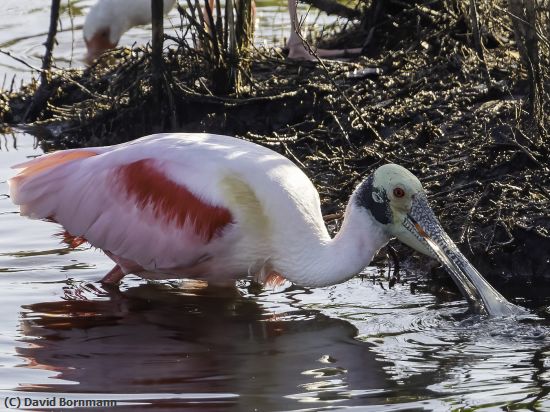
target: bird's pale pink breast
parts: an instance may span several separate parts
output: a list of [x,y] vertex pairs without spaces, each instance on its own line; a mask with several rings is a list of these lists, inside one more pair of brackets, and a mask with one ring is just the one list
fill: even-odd
[[155,163],[154,159],[144,159],[121,166],[117,169],[117,173],[126,195],[135,202],[140,209],[152,208],[157,219],[163,220],[172,225],[176,225],[183,228],[188,221],[192,223],[195,233],[208,242],[221,232],[223,228],[232,222],[232,215],[227,208],[213,205],[201,200],[184,186],[169,179]]

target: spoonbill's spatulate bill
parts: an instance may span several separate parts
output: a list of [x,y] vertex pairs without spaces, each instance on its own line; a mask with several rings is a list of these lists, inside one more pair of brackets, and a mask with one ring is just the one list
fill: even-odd
[[[470,263],[438,223],[437,219],[428,204],[425,194],[419,194],[402,226],[419,239],[425,242],[431,252],[446,268],[468,302],[472,310],[477,313],[490,314],[494,316],[503,316],[525,314],[523,309],[509,302],[487,282],[477,270]],[[423,222],[420,224],[416,221]]]
[[22,171],[9,181],[12,199],[26,216],[54,221],[62,225],[73,245],[85,242],[103,250],[115,263],[115,267],[102,281],[114,283],[130,273],[149,279],[196,278],[220,285],[233,284],[236,279],[251,276],[262,282],[283,277],[294,283],[312,287],[329,285],[345,281],[361,271],[388,240],[395,237],[422,253],[438,258],[447,267],[474,311],[494,315],[506,315],[520,312],[488,284],[459,251],[440,226],[429,205],[419,180],[407,170],[395,164],[383,165],[357,186],[348,203],[340,232],[332,239],[323,222],[318,193],[306,175],[288,159],[267,148],[232,137],[206,134],[158,134],[116,146],[77,149],[55,152],[16,166]]

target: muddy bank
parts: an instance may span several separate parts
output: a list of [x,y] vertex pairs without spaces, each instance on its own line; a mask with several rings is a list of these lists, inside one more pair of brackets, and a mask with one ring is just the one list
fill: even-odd
[[[512,33],[499,30],[485,31],[483,61],[474,47],[470,27],[460,9],[446,9],[442,3],[432,2],[427,6],[393,10],[379,16],[372,40],[364,55],[345,62],[290,62],[277,50],[256,50],[252,57],[249,76],[253,80],[239,95],[213,96],[201,54],[182,43],[172,43],[164,57],[165,70],[161,105],[154,104],[150,83],[150,52],[147,48],[113,51],[89,69],[51,72],[48,104],[31,118],[25,118],[36,86],[0,95],[0,118],[6,127],[26,123],[48,149],[114,144],[159,131],[200,131],[233,135],[266,145],[292,159],[308,174],[320,190],[324,215],[341,213],[354,186],[382,162],[395,162],[408,168],[422,180],[443,226],[471,260],[487,277],[522,285],[549,285],[550,233],[550,177],[547,160],[550,149],[546,132],[547,118],[533,119],[529,112],[527,73],[522,64]],[[365,30],[352,29],[332,40],[331,46],[361,44]],[[407,260],[410,252],[401,247],[400,259]],[[334,229],[340,222],[332,220]]]

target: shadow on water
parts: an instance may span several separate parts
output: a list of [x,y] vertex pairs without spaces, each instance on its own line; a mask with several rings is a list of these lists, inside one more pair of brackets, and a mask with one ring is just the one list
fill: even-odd
[[[382,404],[392,385],[369,349],[371,345],[354,340],[357,330],[348,322],[327,317],[316,311],[302,310],[292,312],[291,321],[266,311],[256,300],[238,295],[222,296],[213,288],[185,289],[149,283],[122,291],[114,290],[107,293],[90,284],[67,287],[65,300],[25,305],[21,320],[24,337],[16,352],[25,359],[26,367],[45,369],[56,374],[49,384],[21,384],[17,389],[23,391],[57,393],[136,394],[129,399],[180,408],[186,407],[204,410],[224,408],[236,410],[282,410],[343,403],[347,405]],[[85,295],[90,293],[102,296],[89,301]]]

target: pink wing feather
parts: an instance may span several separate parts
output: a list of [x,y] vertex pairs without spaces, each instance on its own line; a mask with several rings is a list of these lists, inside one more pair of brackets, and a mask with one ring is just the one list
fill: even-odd
[[192,192],[180,181],[176,182],[168,176],[178,172],[185,173],[185,167],[172,160],[158,159],[151,152],[137,156],[109,156],[112,148],[91,148],[52,153],[16,166],[23,170],[9,182],[13,201],[21,206],[21,214],[36,218],[49,218],[61,224],[71,236],[84,238],[92,245],[102,249],[108,253],[134,262],[147,270],[181,268],[192,265],[205,254],[205,246],[220,237],[224,229],[232,223],[232,216],[227,208],[202,199]]

